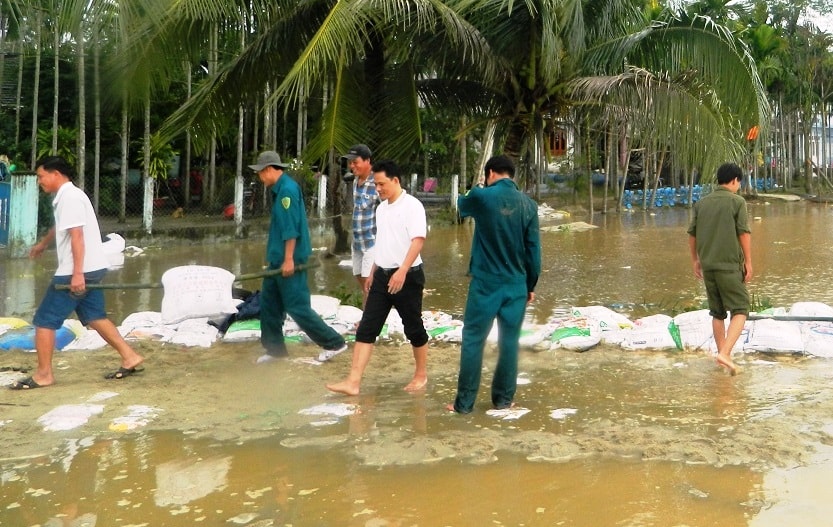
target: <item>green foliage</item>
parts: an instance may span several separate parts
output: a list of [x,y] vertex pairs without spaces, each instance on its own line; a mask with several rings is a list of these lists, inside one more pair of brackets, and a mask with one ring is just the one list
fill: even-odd
[[58,148],[56,152],[52,152],[52,146],[53,130],[40,128],[37,133],[38,143],[38,157],[39,159],[49,155],[57,155],[63,157],[71,166],[76,166],[77,156],[77,142],[78,130],[75,128],[68,128],[59,126],[57,130],[57,142]]
[[162,181],[168,178],[168,175],[171,168],[173,159],[178,153],[169,142],[165,141],[158,132],[150,136],[150,155],[147,165],[144,158],[144,151],[143,144],[139,151],[138,159],[141,167],[146,168],[148,173],[151,178],[157,181]]
[[338,298],[343,305],[348,305],[360,308],[362,307],[362,295],[357,286],[349,287],[342,282],[337,286],[335,291],[330,292],[329,295],[333,297]]

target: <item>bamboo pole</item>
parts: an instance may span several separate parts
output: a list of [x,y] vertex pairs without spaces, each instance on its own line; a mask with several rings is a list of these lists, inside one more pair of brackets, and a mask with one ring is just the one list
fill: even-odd
[[[163,288],[162,282],[155,282],[153,283],[109,283],[87,284],[86,289],[156,289]],[[256,272],[236,275],[234,282],[243,281],[272,276],[278,275],[282,273],[282,269],[267,269]],[[303,271],[320,266],[320,262],[319,261],[296,265],[294,269],[297,272]],[[71,288],[68,284],[59,284],[54,287],[58,290],[67,290]]]
[[750,314],[747,320],[764,320],[787,321],[797,321],[820,322],[833,322],[833,316],[812,316],[790,315],[776,315],[754,314]]

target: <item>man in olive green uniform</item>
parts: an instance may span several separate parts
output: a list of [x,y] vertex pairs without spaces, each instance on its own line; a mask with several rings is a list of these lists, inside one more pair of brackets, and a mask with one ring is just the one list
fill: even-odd
[[282,274],[263,277],[260,306],[261,343],[266,352],[256,362],[261,363],[288,356],[283,333],[283,323],[288,313],[313,342],[332,353],[337,353],[347,348],[342,336],[324,322],[312,308],[306,270],[296,270],[297,265],[305,264],[311,253],[311,244],[302,194],[297,183],[283,171],[288,166],[282,163],[278,154],[272,151],[267,151],[260,154],[255,165],[248,166],[257,173],[262,183],[267,187],[271,187],[273,202],[266,252],[269,269],[280,269]]
[[[714,338],[718,351],[717,362],[734,376],[739,370],[731,359],[731,352],[744,327],[750,307],[749,295],[745,283],[751,279],[752,273],[751,238],[745,200],[737,194],[743,175],[740,167],[732,162],[720,166],[717,172],[718,187],[695,204],[693,216],[688,231],[690,252],[695,276],[703,280],[706,288]],[[728,331],[725,327],[727,312],[732,313]]]
[[473,217],[475,224],[469,270],[471,278],[465,311],[457,395],[454,403],[447,406],[447,410],[469,414],[473,409],[480,382],[484,344],[493,324],[497,318],[499,356],[491,387],[492,406],[499,409],[512,407],[516,390],[519,341],[526,305],[534,300],[534,291],[541,269],[541,259],[539,225],[536,203],[520,191],[512,179],[515,171],[513,162],[507,156],[495,156],[485,164],[485,187],[477,186],[458,199],[458,207],[462,217]]

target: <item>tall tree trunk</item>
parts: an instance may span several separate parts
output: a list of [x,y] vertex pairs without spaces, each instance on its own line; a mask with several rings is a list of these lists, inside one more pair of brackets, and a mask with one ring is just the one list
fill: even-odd
[[51,153],[55,156],[58,152],[58,129],[59,125],[58,114],[59,107],[60,61],[60,36],[59,21],[57,17],[57,13],[55,13],[54,30],[54,55],[53,98],[52,133],[52,140]]
[[299,159],[306,145],[306,133],[308,117],[307,112],[307,87],[303,84],[300,89],[298,100],[297,128],[296,135],[296,155]]
[[[234,192],[234,200],[235,210],[234,214],[235,228],[235,236],[242,239],[243,233],[243,191],[244,187],[243,166],[243,152],[245,115],[242,103],[238,108],[238,126],[237,141],[236,164]],[[245,49],[245,32],[241,30],[241,51]]]
[[120,198],[119,223],[126,223],[126,204],[129,168],[128,169],[129,139],[130,132],[129,128],[128,103],[129,101],[126,89],[122,93],[121,126],[121,152],[120,175]]
[[151,114],[150,110],[151,104],[150,90],[148,87],[144,102],[144,122],[143,145],[143,156],[144,160],[142,172],[143,190],[143,227],[146,233],[151,234],[152,232],[155,181],[153,179],[150,172],[151,156],[151,131],[150,120]]
[[805,183],[805,190],[809,195],[814,192],[814,187],[812,165],[812,161],[810,149],[811,143],[812,112],[806,111],[803,116],[800,128],[802,139],[803,172]]
[[18,70],[16,91],[15,100],[15,134],[14,143],[15,151],[19,151],[21,120],[21,107],[22,109],[21,101],[23,82],[23,67],[24,63],[23,56],[23,49],[21,44],[21,48],[18,61]]
[[37,138],[38,124],[39,88],[42,48],[42,41],[41,37],[42,29],[42,14],[39,9],[36,16],[35,29],[35,67],[33,87],[32,121],[31,150],[30,155],[31,161],[30,166],[33,170],[37,161],[38,149],[38,143]]
[[[217,142],[216,132],[212,131],[210,141],[210,155],[208,171],[208,201],[210,206],[216,205],[215,201],[216,179],[216,164]],[[209,44],[210,48],[209,52],[208,71],[209,76],[213,75],[217,72],[218,66],[218,53],[219,27],[217,23],[213,23],[211,29]]]
[[100,69],[100,46],[97,38],[93,40],[94,64],[94,164],[94,187],[93,194],[95,211],[99,212],[100,192],[101,143],[101,102]]
[[[187,210],[191,204],[191,152],[192,145],[190,128],[187,128],[185,134],[184,170],[184,202],[183,207]],[[192,67],[190,61],[185,62],[186,90],[186,96],[189,101],[192,94]]]
[[[77,58],[78,78],[78,117],[77,162],[78,186],[83,189],[85,185],[86,155],[86,93],[85,60],[84,25],[83,21],[80,21],[78,27],[77,44],[78,54]],[[94,194],[97,194],[97,189],[94,189]]]

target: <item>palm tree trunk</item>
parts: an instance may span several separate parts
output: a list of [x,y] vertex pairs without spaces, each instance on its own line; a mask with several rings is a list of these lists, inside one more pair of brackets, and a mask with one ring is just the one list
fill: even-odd
[[21,114],[21,101],[23,82],[24,58],[22,45],[21,47],[18,62],[18,70],[15,103],[15,134],[14,143],[15,151],[18,151],[20,142]]
[[52,140],[51,153],[55,156],[58,152],[58,131],[59,123],[58,119],[59,99],[59,86],[60,74],[59,69],[60,63],[59,59],[60,55],[60,38],[59,21],[57,17],[57,13],[54,13],[55,18],[54,23],[54,62],[53,66],[54,70],[53,83],[53,101]]
[[[191,182],[191,132],[188,128],[185,133],[184,171],[184,188],[183,190],[184,200],[183,206],[186,211],[190,207],[191,201],[191,194],[190,190]],[[188,60],[185,64],[186,88],[186,97],[190,100],[192,93],[192,83],[191,64]]]
[[301,153],[305,147],[305,140],[307,125],[307,97],[306,95],[307,87],[303,85],[300,89],[298,100],[298,104],[296,140],[296,155],[300,157]]
[[[78,185],[82,190],[85,186],[86,152],[86,102],[85,55],[84,32],[84,24],[82,20],[78,26],[77,45],[78,103],[78,118],[77,163]],[[98,193],[96,188],[93,193]]]
[[143,146],[143,157],[144,161],[142,174],[143,188],[143,227],[146,233],[151,234],[152,232],[154,197],[154,181],[150,174],[151,154],[151,131],[150,120],[151,114],[150,110],[151,104],[150,92],[149,87],[144,102],[144,123]]
[[32,122],[31,151],[30,156],[31,160],[30,167],[34,168],[37,160],[38,144],[37,140],[38,120],[38,103],[40,72],[42,48],[41,36],[42,26],[42,12],[38,10],[35,23],[35,68],[33,86]]
[[[216,164],[217,142],[216,132],[212,131],[210,142],[210,157],[208,171],[208,201],[211,206],[215,206],[216,174]],[[219,59],[218,54],[219,27],[216,22],[212,24],[209,42],[210,49],[209,52],[209,60],[208,71],[209,75],[213,75],[217,72]]]
[[126,204],[127,194],[128,172],[129,134],[128,97],[126,89],[122,93],[121,126],[121,152],[120,175],[120,198],[119,223],[126,223]]
[[97,214],[99,210],[100,194],[101,142],[101,99],[100,64],[100,47],[97,39],[93,39],[94,77],[94,160],[93,203]]

